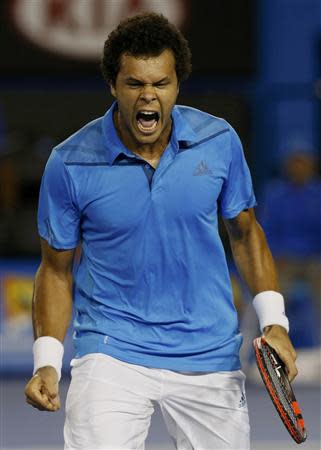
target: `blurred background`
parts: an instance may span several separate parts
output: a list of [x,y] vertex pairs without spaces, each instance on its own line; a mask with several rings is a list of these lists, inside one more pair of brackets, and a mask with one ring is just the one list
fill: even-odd
[[[321,120],[321,0],[1,0],[0,5],[0,190],[0,259],[1,427],[0,449],[35,449],[50,450],[62,448],[63,411],[55,414],[37,412],[24,403],[23,387],[32,370],[31,300],[34,274],[39,263],[39,244],[36,221],[38,193],[43,169],[53,147],[89,121],[104,114],[113,99],[100,74],[99,61],[105,39],[122,18],[144,11],[161,12],[180,28],[190,43],[193,56],[193,75],[182,85],[178,103],[192,106],[228,120],[240,135],[251,171],[258,201],[257,215],[264,228],[277,264],[291,327],[291,337],[298,351],[299,376],[294,386],[307,423],[309,438],[304,445],[305,449],[320,448],[320,410],[321,356],[320,352],[321,256],[321,185],[320,176]],[[250,298],[230,261],[231,276],[244,339],[242,361],[247,377],[253,448],[295,448],[278,418],[258,376],[251,349],[252,339],[259,333]],[[158,410],[155,411],[146,449],[173,449]],[[68,385],[69,363],[73,353],[71,340],[68,335],[64,363],[63,402]],[[222,235],[230,260],[230,252],[223,227]]]

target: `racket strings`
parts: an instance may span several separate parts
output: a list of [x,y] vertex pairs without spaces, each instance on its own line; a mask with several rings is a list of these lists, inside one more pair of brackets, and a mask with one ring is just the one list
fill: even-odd
[[304,421],[301,412],[300,408],[297,402],[285,371],[284,363],[280,360],[278,356],[270,346],[266,342],[263,338],[258,338],[253,341],[258,368],[272,401],[286,428],[296,443],[303,443],[307,437]]
[[263,355],[266,367],[274,385],[282,405],[289,417],[293,424],[297,424],[297,419],[293,411],[291,401],[289,398],[289,394],[288,389],[284,382],[282,378],[282,373],[279,377],[275,370],[281,370],[276,368],[275,364],[270,355],[268,351],[263,351]]

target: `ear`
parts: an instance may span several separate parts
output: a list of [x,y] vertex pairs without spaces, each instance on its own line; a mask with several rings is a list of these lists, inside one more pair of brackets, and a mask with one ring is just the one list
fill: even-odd
[[116,92],[115,85],[112,83],[110,83],[110,90],[113,97],[116,98],[117,96],[116,97]]

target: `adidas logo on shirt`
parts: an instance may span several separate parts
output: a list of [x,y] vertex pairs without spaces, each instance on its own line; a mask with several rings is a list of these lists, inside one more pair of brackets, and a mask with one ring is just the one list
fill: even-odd
[[209,168],[204,160],[201,160],[197,166],[196,167],[193,173],[194,176],[211,175],[213,175],[213,172]]

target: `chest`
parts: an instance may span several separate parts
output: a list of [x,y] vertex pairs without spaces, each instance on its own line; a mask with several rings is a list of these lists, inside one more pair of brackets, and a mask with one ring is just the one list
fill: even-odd
[[217,203],[227,172],[226,164],[218,158],[210,158],[201,152],[191,152],[186,151],[175,156],[167,155],[159,161],[156,170],[149,164],[143,161],[124,161],[120,164],[99,166],[79,167],[77,175],[78,183],[77,187],[79,204],[84,226],[93,230],[105,230],[109,233],[129,232],[139,226],[145,226],[156,221],[166,226],[173,223],[188,224],[199,219],[212,220],[217,216]]

